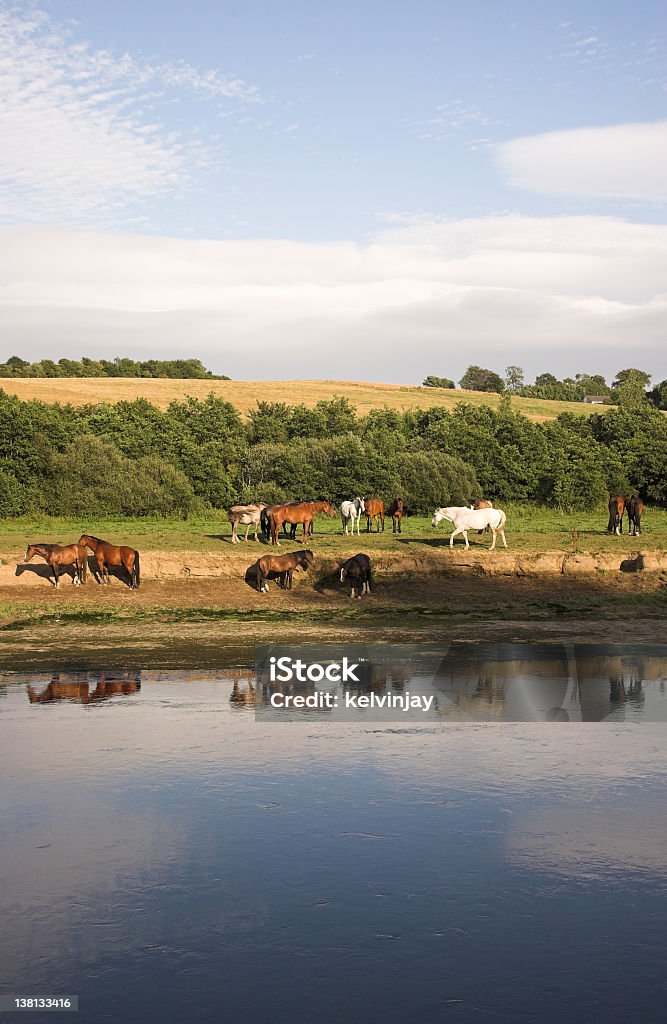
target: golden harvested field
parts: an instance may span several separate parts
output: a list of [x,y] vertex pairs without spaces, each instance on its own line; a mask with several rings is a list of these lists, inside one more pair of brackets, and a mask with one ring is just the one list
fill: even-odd
[[[330,399],[333,395],[346,396],[361,416],[372,409],[387,406],[400,411],[438,406],[450,408],[462,400],[475,405],[485,404],[496,406],[500,398],[497,394],[376,383],[321,380],[253,381],[180,380],[123,378],[26,378],[22,379],[0,379],[0,387],[24,400],[36,399],[46,402],[78,405],[144,398],[163,410],[171,401],[189,396],[202,399],[212,392],[235,405],[246,416],[258,401],[281,401],[290,404],[303,403],[311,407],[323,399]],[[516,409],[536,421],[555,419],[561,412],[569,411],[584,415],[606,408],[574,403],[513,397],[512,402]]]

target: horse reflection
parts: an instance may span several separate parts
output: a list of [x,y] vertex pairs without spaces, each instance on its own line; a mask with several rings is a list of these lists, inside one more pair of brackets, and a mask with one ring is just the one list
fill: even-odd
[[84,704],[97,703],[118,695],[127,696],[140,692],[141,686],[141,673],[137,670],[103,672],[98,676],[87,673],[55,673],[48,685],[41,692],[28,683],[27,692],[30,703],[52,703],[60,701],[67,701]]

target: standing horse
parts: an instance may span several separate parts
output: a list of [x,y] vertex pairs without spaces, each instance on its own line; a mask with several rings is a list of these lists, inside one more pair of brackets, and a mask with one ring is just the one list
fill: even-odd
[[608,502],[609,518],[607,532],[617,535],[622,535],[622,522],[624,513],[628,503],[628,499],[623,496],[612,496]]
[[260,593],[268,591],[268,576],[271,571],[280,575],[283,588],[291,589],[292,583],[292,575],[295,569],[300,568],[304,572],[314,563],[314,555],[312,550],[307,549],[279,555],[266,554],[258,560],[255,567],[256,571],[257,588]]
[[53,571],[55,588],[59,588],[59,567],[74,565],[75,569],[73,579],[73,585],[78,585],[86,582],[87,572],[87,552],[85,547],[80,543],[67,546],[43,543],[30,545],[27,549],[24,561],[29,562],[36,554],[44,559]]
[[260,519],[262,511],[266,507],[265,503],[257,503],[255,504],[231,506],[227,512],[228,519],[232,526],[232,543],[240,543],[238,535],[238,525],[246,525],[246,533],[244,539],[247,543],[250,526],[254,526],[254,540],[258,543],[258,528],[260,524]]
[[395,498],[392,502],[389,509],[389,515],[392,519],[392,532],[401,534],[401,521],[403,517],[407,512],[403,498]]
[[628,525],[629,534],[633,536],[641,535],[641,519],[644,509],[644,504],[641,498],[633,494],[627,503]]
[[384,533],[385,521],[385,513],[384,502],[380,499],[371,499],[365,499],[365,513],[367,520],[367,532],[371,532],[371,525],[373,520],[377,520],[377,532],[380,532],[380,524]]
[[286,504],[275,507],[269,514],[268,518],[270,527],[271,543],[280,547],[279,536],[280,527],[286,522],[293,524],[301,523],[303,528],[302,541],[305,543],[309,533],[310,526],[315,515],[323,513],[331,517],[335,517],[335,512],[329,502],[324,500],[305,502],[297,504]]
[[[300,505],[304,503],[302,499],[295,499],[278,503],[271,505],[265,505],[260,514],[260,519],[261,529],[265,540],[269,542],[271,535],[269,517],[274,510],[288,506]],[[297,525],[286,520],[282,524],[284,536],[289,536],[291,540],[295,540],[296,530]],[[313,525],[311,521],[309,529],[309,535],[313,535]]]
[[78,543],[88,548],[93,552],[98,571],[96,575],[97,582],[110,584],[108,566],[123,566],[128,574],[130,589],[140,588],[140,558],[137,550],[127,546],[117,546],[90,535],[82,535]]
[[364,499],[358,496],[353,500],[347,500],[342,502],[340,506],[341,517],[345,535],[348,536],[348,527],[351,523],[351,533],[354,534],[354,526],[356,520],[358,536],[360,532],[360,518],[365,509]]
[[467,507],[449,507],[436,509],[432,521],[432,526],[436,527],[439,521],[446,519],[456,527],[450,536],[450,548],[453,548],[454,537],[459,533],[463,534],[466,550],[470,547],[467,534],[470,529],[482,529],[488,525],[491,529],[493,538],[490,550],[494,550],[496,543],[496,534],[499,533],[506,549],[507,545],[504,530],[506,515],[501,509],[485,509],[473,510]]

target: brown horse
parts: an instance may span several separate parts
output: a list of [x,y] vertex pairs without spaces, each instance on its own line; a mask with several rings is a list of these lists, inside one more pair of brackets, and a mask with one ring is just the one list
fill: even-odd
[[88,548],[93,552],[98,571],[96,575],[97,582],[109,584],[110,580],[108,566],[123,566],[128,574],[130,589],[140,588],[140,560],[138,551],[128,546],[117,546],[90,535],[82,535],[78,543]]
[[85,547],[79,543],[66,546],[42,543],[30,545],[27,549],[24,561],[29,562],[36,554],[43,558],[53,571],[55,588],[59,587],[59,567],[74,565],[75,569],[73,579],[73,585],[78,585],[86,582],[87,574],[87,552]]
[[407,512],[403,498],[395,498],[391,503],[388,514],[392,519],[392,532],[401,534],[401,521],[403,517]]
[[[481,499],[477,498],[479,499],[474,499],[471,503],[471,509],[475,510],[493,507],[492,502],[486,499]],[[478,534],[488,533],[491,528],[487,526],[482,530],[477,530]]]
[[365,507],[364,511],[367,519],[367,532],[371,532],[371,525],[373,520],[377,520],[377,532],[380,532],[380,522],[383,533],[385,526],[385,512],[384,503],[381,499],[367,498],[363,500]]
[[633,494],[627,503],[628,525],[629,534],[633,536],[641,535],[641,519],[644,509],[644,504],[641,498]]
[[304,572],[314,563],[314,555],[311,550],[307,549],[279,555],[264,555],[256,563],[256,572],[257,588],[260,593],[269,591],[267,579],[270,572],[280,574],[282,587],[291,590],[292,582],[292,575],[295,569],[299,568]]
[[617,535],[622,535],[622,522],[624,513],[628,503],[628,499],[623,496],[612,496],[608,502],[609,518],[607,532]]
[[281,527],[284,523],[297,524],[302,524],[302,542],[306,542],[314,516],[320,513],[324,513],[330,517],[335,517],[335,512],[329,502],[324,500],[305,502],[296,504],[286,503],[275,507],[269,512],[268,519],[270,530],[271,543],[280,547],[278,536]]

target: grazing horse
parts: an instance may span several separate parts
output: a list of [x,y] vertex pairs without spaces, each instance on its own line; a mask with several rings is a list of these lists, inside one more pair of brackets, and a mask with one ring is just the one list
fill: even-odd
[[314,563],[314,555],[312,550],[307,549],[279,555],[266,554],[258,560],[255,567],[256,571],[257,588],[260,593],[269,591],[267,579],[270,572],[280,574],[282,587],[291,590],[292,582],[292,575],[295,569],[299,568],[304,572]]
[[93,552],[98,571],[96,575],[97,582],[110,584],[108,566],[123,566],[128,574],[130,589],[140,588],[140,560],[138,551],[128,546],[117,546],[90,535],[82,535],[79,542]]
[[380,499],[371,499],[365,499],[365,513],[367,520],[367,532],[371,532],[371,525],[373,520],[377,520],[377,532],[380,532],[380,524],[384,533],[385,521],[385,513],[384,502]]
[[358,496],[353,500],[347,500],[342,502],[340,506],[340,512],[345,535],[348,536],[348,527],[351,523],[351,533],[354,534],[354,526],[356,520],[358,536],[360,532],[360,518],[365,509],[364,499]]
[[78,585],[86,582],[87,572],[87,552],[85,547],[79,543],[66,546],[55,544],[42,543],[30,545],[27,549],[24,561],[29,562],[36,554],[44,559],[53,571],[55,588],[59,588],[59,567],[74,565],[75,569],[73,579],[73,585]]
[[401,534],[401,521],[403,517],[407,512],[403,498],[395,498],[391,503],[388,514],[392,519],[392,532]]
[[641,519],[644,509],[644,504],[641,498],[633,494],[627,503],[628,524],[629,534],[633,536],[641,535]]
[[235,505],[230,507],[227,512],[228,519],[232,526],[232,543],[241,543],[238,534],[238,525],[246,525],[246,532],[244,540],[247,541],[250,527],[254,525],[254,540],[258,543],[258,528],[260,524],[260,519],[262,511],[266,506],[265,502],[246,505]]
[[335,512],[329,502],[324,500],[305,502],[294,504],[284,504],[273,508],[268,517],[270,528],[271,543],[280,547],[279,536],[280,527],[286,522],[293,524],[301,523],[303,528],[302,541],[305,543],[309,533],[310,526],[315,515],[323,513],[331,517],[335,517]]
[[482,529],[488,525],[491,529],[493,537],[490,550],[494,550],[496,543],[496,534],[500,533],[505,549],[507,545],[504,530],[506,515],[501,509],[485,509],[473,510],[467,507],[450,507],[436,509],[432,521],[432,526],[436,527],[441,518],[452,522],[455,528],[450,537],[450,548],[453,548],[454,537],[459,533],[463,533],[466,550],[470,547],[467,534],[469,529]]
[[628,499],[623,496],[611,496],[608,504],[609,518],[607,532],[617,535],[622,535],[622,522],[624,513],[628,503]]
[[342,565],[340,571],[340,581],[349,580],[351,587],[350,597],[360,599],[363,593],[371,594],[370,585],[372,581],[372,565],[369,556],[364,553],[359,553],[345,561]]

